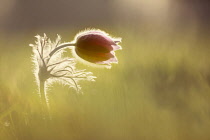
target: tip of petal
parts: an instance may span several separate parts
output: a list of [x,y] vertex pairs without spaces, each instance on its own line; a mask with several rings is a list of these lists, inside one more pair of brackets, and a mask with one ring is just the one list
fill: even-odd
[[117,43],[118,43],[122,42],[122,38],[114,38],[114,42]]
[[122,50],[122,47],[119,45],[112,45],[113,49],[113,51],[120,50]]
[[116,57],[113,57],[109,59],[108,60],[96,62],[96,64],[109,65],[111,65],[111,63],[118,63],[118,61]]

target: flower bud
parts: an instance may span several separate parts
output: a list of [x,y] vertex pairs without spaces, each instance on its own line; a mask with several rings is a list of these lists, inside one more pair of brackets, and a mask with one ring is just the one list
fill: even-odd
[[89,30],[81,32],[75,36],[75,53],[81,58],[87,61],[92,63],[106,65],[110,65],[110,63],[117,63],[118,61],[114,51],[121,49],[121,46],[118,45],[119,42],[121,42],[121,40],[120,38],[116,39],[111,37],[106,33],[102,31],[98,30]]

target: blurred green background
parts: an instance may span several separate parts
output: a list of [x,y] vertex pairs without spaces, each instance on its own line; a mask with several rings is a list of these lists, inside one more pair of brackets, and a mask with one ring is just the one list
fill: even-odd
[[[210,140],[210,63],[209,59],[210,49],[210,27],[209,8],[210,2],[206,0],[158,0],[154,1],[150,0],[70,0],[33,0],[1,0],[0,11],[0,140],[199,140]],[[57,83],[48,88],[48,95],[52,119],[49,123],[42,119],[38,91],[32,71],[33,65],[31,61],[32,49],[27,45],[35,41],[34,35],[46,33],[53,41],[57,34],[61,34],[63,42],[73,40],[75,34],[86,28],[98,28],[107,32],[116,37],[122,37],[122,44],[123,50],[115,52],[119,60],[119,64],[113,65],[112,69],[104,69],[91,67],[78,62],[77,68],[92,71],[97,78],[95,82],[81,82],[82,92],[78,94],[75,90]]]

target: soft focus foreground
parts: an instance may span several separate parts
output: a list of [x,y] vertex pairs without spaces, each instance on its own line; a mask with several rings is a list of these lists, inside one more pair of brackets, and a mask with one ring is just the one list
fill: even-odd
[[[71,140],[169,140],[206,140],[210,139],[209,131],[210,127],[210,64],[209,57],[210,47],[209,33],[206,29],[206,22],[193,16],[190,22],[182,20],[167,20],[160,24],[160,21],[153,19],[152,15],[146,15],[155,21],[136,20],[132,17],[127,17],[129,22],[123,18],[118,19],[125,22],[111,21],[115,24],[105,23],[95,28],[101,28],[114,35],[120,36],[123,38],[122,42],[123,50],[116,53],[119,61],[119,65],[113,65],[112,69],[104,69],[86,66],[78,61],[77,68],[86,69],[98,77],[95,82],[81,82],[81,85],[83,94],[79,94],[73,89],[58,84],[48,87],[50,110],[52,121],[46,122],[42,119],[39,100],[38,91],[32,71],[31,56],[31,48],[27,45],[35,40],[33,36],[37,34],[37,30],[42,33],[46,32],[51,39],[55,38],[57,33],[62,35],[64,41],[73,38],[78,29],[74,28],[80,28],[85,29],[85,25],[70,26],[59,29],[54,27],[50,29],[41,28],[28,30],[23,32],[19,31],[11,33],[11,31],[1,33],[0,48],[0,140],[7,140]],[[156,7],[155,12],[156,14],[158,10]],[[148,2],[146,6],[150,6]],[[68,51],[65,55],[69,55]]]

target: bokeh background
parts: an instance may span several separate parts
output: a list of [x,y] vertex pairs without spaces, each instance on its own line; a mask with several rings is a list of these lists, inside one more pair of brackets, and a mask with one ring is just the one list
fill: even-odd
[[[210,140],[210,58],[210,0],[58,0],[0,0],[0,116],[0,140],[199,140]],[[52,120],[48,123],[42,119],[38,91],[32,71],[33,67],[31,60],[32,51],[28,44],[35,42],[34,35],[46,33],[53,40],[59,33],[64,41],[72,41],[75,34],[86,28],[98,28],[107,32],[116,37],[122,37],[122,44],[123,50],[116,53],[119,60],[119,65],[113,65],[112,69],[104,69],[91,67],[78,62],[77,69],[86,69],[93,72],[97,78],[96,82],[80,82],[83,94],[77,94],[75,90],[59,84],[54,84],[48,89]]]

